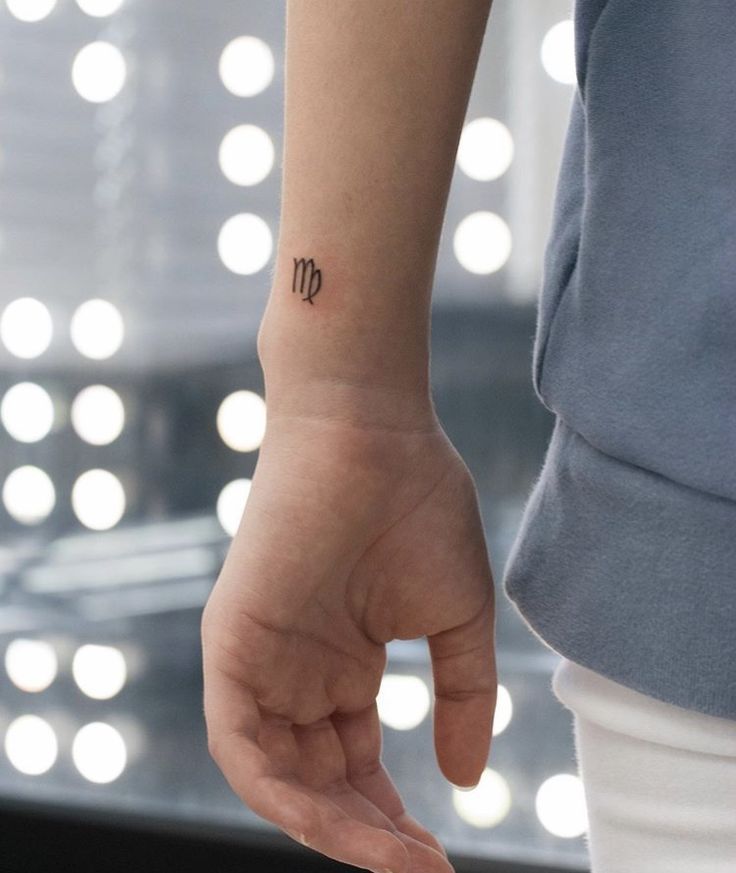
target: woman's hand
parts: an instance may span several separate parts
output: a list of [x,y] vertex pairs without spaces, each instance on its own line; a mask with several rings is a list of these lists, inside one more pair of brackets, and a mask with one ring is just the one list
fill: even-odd
[[246,510],[206,607],[202,622],[206,718],[210,751],[235,792],[252,810],[327,857],[382,873],[445,873],[452,868],[439,841],[408,814],[381,758],[381,728],[375,703],[386,663],[386,642],[428,636],[434,680],[434,743],[440,769],[453,784],[472,785],[478,781],[488,757],[497,686],[494,637],[494,588],[473,479],[433,414],[417,428],[374,428],[334,417],[270,415]]

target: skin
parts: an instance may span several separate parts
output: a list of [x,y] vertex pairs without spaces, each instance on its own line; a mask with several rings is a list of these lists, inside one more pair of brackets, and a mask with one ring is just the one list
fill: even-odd
[[[439,769],[456,785],[475,785],[488,761],[496,696],[494,586],[473,477],[443,429],[432,403],[429,373],[430,298],[437,250],[459,137],[490,6],[485,0],[292,0],[287,4],[285,116],[281,216],[271,291],[258,336],[258,351],[265,378],[268,420],[245,512],[202,616],[205,714],[210,752],[235,792],[253,811],[327,857],[381,873],[445,873],[452,868],[441,843],[409,813],[381,759],[381,731],[375,700],[386,665],[386,644],[393,639],[427,638],[433,674],[433,738]],[[295,281],[295,263],[313,261],[307,282]]]

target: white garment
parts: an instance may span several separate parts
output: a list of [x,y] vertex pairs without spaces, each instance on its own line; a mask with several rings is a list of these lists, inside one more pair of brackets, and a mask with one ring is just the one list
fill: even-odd
[[592,873],[736,873],[736,721],[684,709],[642,694],[563,657],[552,675],[552,690],[560,702],[573,713],[576,762],[584,787],[588,817],[587,843]]

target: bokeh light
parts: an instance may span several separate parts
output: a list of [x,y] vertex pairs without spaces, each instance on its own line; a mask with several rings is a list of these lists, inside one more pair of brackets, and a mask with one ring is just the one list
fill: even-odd
[[48,771],[56,761],[58,753],[58,743],[56,735],[50,724],[39,716],[31,715],[22,715],[14,720],[8,727],[5,738],[5,750],[8,758],[17,771],[27,775],[39,775]]
[[84,356],[94,359],[104,359],[113,355],[121,346],[124,336],[124,325],[122,316],[115,305],[103,299],[95,298],[84,302],[75,311],[70,322],[70,335],[75,348]]
[[124,514],[126,503],[125,492],[119,479],[112,473],[103,469],[91,469],[79,475],[72,488],[71,498],[73,511],[81,523],[86,527],[93,530],[106,530],[115,526]]
[[236,533],[251,490],[251,479],[244,478],[231,481],[221,491],[217,501],[216,512],[219,521],[226,533],[233,537]]
[[272,170],[275,157],[274,145],[268,133],[258,126],[250,124],[243,124],[232,129],[224,136],[219,149],[219,164],[224,175],[232,183],[243,186],[251,186],[262,182]]
[[231,217],[223,224],[218,237],[218,252],[224,265],[234,273],[242,275],[248,275],[256,273],[265,267],[271,256],[273,244],[271,231],[268,225],[260,216],[250,213],[240,213]]
[[257,393],[247,390],[241,390],[232,393],[225,398],[220,405],[217,414],[217,426],[220,436],[227,446],[234,450],[242,452],[255,451],[261,444],[266,430],[266,403]]
[[453,794],[452,799],[455,810],[463,820],[476,827],[487,828],[496,826],[506,817],[511,807],[511,795],[509,787],[506,781],[499,773],[487,767],[483,772],[477,786],[468,791],[453,788]]
[[0,318],[0,338],[9,352],[17,357],[27,359],[39,356],[48,348],[53,334],[53,328],[51,316],[46,306],[37,299],[30,297],[22,297],[13,301],[6,306]]
[[467,216],[460,222],[456,229],[453,242],[455,255],[460,264],[470,272],[478,274],[488,274],[498,271],[508,261],[512,248],[512,239],[510,230],[504,220],[494,212],[478,211]]
[[49,515],[55,504],[55,490],[51,479],[44,471],[34,465],[24,465],[13,470],[5,480],[2,491],[2,499],[7,512],[18,522],[31,525],[41,522]]
[[577,775],[561,773],[553,776],[543,782],[536,795],[535,807],[538,818],[547,831],[556,836],[566,838],[572,838],[580,836],[587,830],[588,824],[584,787]]
[[46,690],[56,678],[58,670],[58,661],[55,649],[50,643],[42,640],[18,638],[10,642],[6,650],[4,662],[7,675],[16,687],[25,692],[36,693]]
[[493,736],[500,734],[507,728],[511,720],[513,713],[513,709],[512,700],[509,692],[505,686],[499,684],[497,688],[497,695],[492,732]]
[[127,678],[127,666],[123,653],[115,647],[103,645],[88,644],[82,646],[76,651],[72,663],[72,674],[77,685],[86,696],[99,700],[107,700],[117,695],[125,685]]
[[548,31],[543,40],[541,48],[541,59],[544,69],[552,79],[563,84],[570,85],[576,84],[577,80],[574,35],[574,21],[570,18],[557,23]]
[[29,382],[20,382],[8,389],[0,403],[0,418],[5,428],[12,437],[20,442],[31,443],[39,441],[49,433],[53,425],[54,417],[54,407],[52,399],[46,390],[37,384]]
[[56,5],[57,0],[6,0],[6,5],[11,14],[20,21],[29,22],[37,22],[45,18],[52,12]]
[[82,11],[93,17],[105,17],[113,14],[118,11],[124,0],[76,0],[77,4]]
[[424,719],[430,710],[431,700],[429,691],[425,682],[419,677],[412,675],[384,674],[376,700],[379,717],[382,723],[396,730],[408,730],[417,727]]
[[72,745],[72,759],[77,769],[84,778],[93,783],[104,784],[115,781],[123,772],[127,763],[127,748],[122,735],[111,725],[101,722],[92,722],[81,728],[74,738]]
[[514,146],[513,139],[507,127],[501,122],[493,118],[481,117],[471,121],[463,128],[457,152],[457,163],[461,170],[470,178],[480,181],[494,180],[504,174],[511,164],[514,154]]
[[123,403],[118,393],[108,386],[97,384],[85,387],[77,394],[72,403],[70,415],[73,428],[80,438],[93,445],[106,445],[114,441],[122,432],[125,422],[125,411]]
[[268,45],[261,39],[251,36],[241,36],[231,41],[222,52],[219,63],[220,76],[224,85],[232,94],[242,97],[249,97],[260,93],[267,88],[273,78],[275,67],[273,55]]
[[127,73],[125,59],[121,51],[109,42],[97,41],[84,46],[77,54],[72,65],[72,82],[79,95],[90,102],[97,103],[109,101],[119,94],[125,83]]

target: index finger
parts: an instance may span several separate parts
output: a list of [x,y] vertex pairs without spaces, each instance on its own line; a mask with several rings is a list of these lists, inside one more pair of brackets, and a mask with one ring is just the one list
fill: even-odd
[[[408,853],[402,842],[385,829],[374,827],[347,815],[341,807],[326,796],[303,784],[294,773],[282,772],[258,743],[263,720],[252,691],[215,668],[206,669],[204,698],[209,750],[231,788],[251,810],[285,830],[310,847],[336,860],[382,873],[406,873],[409,863]],[[285,720],[284,730],[290,730]]]

